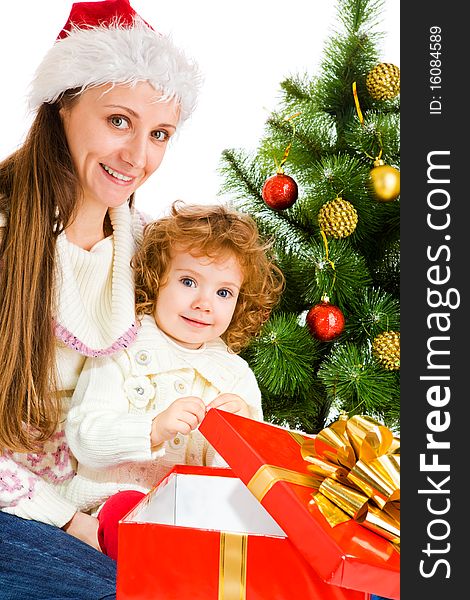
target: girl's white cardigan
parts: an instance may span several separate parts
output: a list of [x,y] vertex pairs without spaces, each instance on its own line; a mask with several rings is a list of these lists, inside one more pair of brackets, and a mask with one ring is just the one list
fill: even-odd
[[248,404],[252,418],[262,421],[261,394],[254,375],[245,360],[229,351],[225,343],[218,338],[195,350],[181,347],[159,330],[153,318],[147,315],[143,318],[137,342],[128,349],[114,355],[88,359],[78,382],[67,418],[66,433],[72,451],[79,461],[78,474],[67,488],[66,496],[85,511],[94,510],[107,498],[121,489],[132,489],[147,492],[176,464],[223,466],[227,465],[197,430],[188,435],[179,434],[152,453],[150,442],[152,419],[180,397],[197,396],[207,405],[222,392],[240,395]]

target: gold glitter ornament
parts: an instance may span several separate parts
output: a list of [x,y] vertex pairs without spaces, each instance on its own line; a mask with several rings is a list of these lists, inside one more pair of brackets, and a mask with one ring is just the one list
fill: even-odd
[[322,206],[318,214],[318,221],[320,229],[328,236],[335,238],[343,238],[352,234],[357,226],[358,219],[358,215],[356,210],[352,204],[342,198],[338,197],[328,202]]
[[378,335],[372,342],[372,353],[384,368],[391,371],[400,369],[400,333],[395,331],[387,331]]
[[366,81],[366,87],[371,97],[376,100],[389,100],[397,96],[400,91],[400,71],[398,67],[390,63],[380,63],[371,70],[367,76]]
[[385,164],[383,160],[377,159],[373,162],[374,166],[370,172],[370,181],[372,192],[377,200],[383,202],[387,202],[395,200],[400,194],[400,171],[394,167]]

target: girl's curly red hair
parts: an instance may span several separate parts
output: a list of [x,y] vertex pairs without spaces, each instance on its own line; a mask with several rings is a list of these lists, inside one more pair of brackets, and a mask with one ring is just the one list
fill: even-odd
[[272,260],[270,243],[261,239],[256,223],[250,216],[223,205],[186,205],[179,200],[172,204],[170,215],[149,223],[145,229],[143,242],[132,262],[136,279],[136,309],[139,314],[154,314],[158,290],[164,285],[172,257],[172,249],[176,246],[196,256],[206,256],[217,259],[233,254],[239,262],[244,276],[237,303],[230,325],[222,337],[230,349],[236,353],[240,352],[259,331],[278,302],[285,283],[283,273]]

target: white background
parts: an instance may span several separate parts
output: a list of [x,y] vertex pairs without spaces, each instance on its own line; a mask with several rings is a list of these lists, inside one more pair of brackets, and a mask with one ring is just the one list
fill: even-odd
[[[316,75],[326,41],[340,25],[336,20],[336,3],[332,0],[181,0],[130,0],[134,9],[156,29],[171,36],[175,43],[196,60],[204,76],[204,84],[195,112],[182,128],[178,137],[170,146],[160,168],[137,192],[137,206],[154,217],[164,212],[173,200],[180,198],[188,202],[208,203],[224,201],[223,197],[217,195],[222,181],[217,171],[222,150],[228,148],[256,149],[270,111],[276,108],[280,95],[280,82],[289,75],[306,73],[310,76]],[[0,30],[0,49],[2,77],[0,147],[0,159],[5,157],[19,145],[31,121],[25,102],[28,86],[36,68],[66,21],[72,5],[72,0],[11,0],[3,6]],[[377,30],[385,33],[380,48],[380,61],[400,65],[400,0],[385,0]]]

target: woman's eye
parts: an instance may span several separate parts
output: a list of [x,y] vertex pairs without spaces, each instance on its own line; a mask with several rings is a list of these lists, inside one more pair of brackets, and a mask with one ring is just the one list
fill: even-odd
[[231,297],[233,295],[231,291],[227,289],[219,289],[217,293],[220,297],[225,298]]
[[183,285],[187,287],[192,287],[196,285],[193,279],[184,277],[180,280]]
[[126,129],[130,126],[129,125],[128,121],[122,116],[117,115],[110,117],[110,121],[113,126],[119,129]]
[[152,133],[153,138],[157,140],[158,141],[166,141],[169,137],[169,136],[168,132],[161,130],[157,130]]

